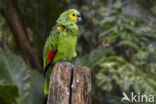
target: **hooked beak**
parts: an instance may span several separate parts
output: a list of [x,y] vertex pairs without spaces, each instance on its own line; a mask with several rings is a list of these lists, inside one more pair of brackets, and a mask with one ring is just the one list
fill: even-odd
[[77,15],[77,19],[76,22],[77,24],[81,23],[82,19],[80,15]]

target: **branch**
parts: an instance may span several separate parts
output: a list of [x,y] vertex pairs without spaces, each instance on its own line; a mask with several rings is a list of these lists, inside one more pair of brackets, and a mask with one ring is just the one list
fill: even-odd
[[19,48],[20,52],[22,55],[25,61],[31,68],[36,69],[41,72],[42,72],[42,69],[40,64],[32,47],[31,46],[31,45],[27,38],[24,30],[22,25],[21,25],[20,21],[18,17],[18,15],[15,9],[15,7],[12,2],[12,0],[5,0],[6,8],[3,12],[3,15],[5,19],[8,24],[10,29],[12,32],[15,39],[16,43]]
[[88,68],[79,66],[75,66],[73,69],[72,66],[70,64],[64,63],[56,63],[56,64],[53,69],[50,80],[50,87],[47,104],[91,104],[91,99],[90,95],[91,89],[91,76],[90,71]]

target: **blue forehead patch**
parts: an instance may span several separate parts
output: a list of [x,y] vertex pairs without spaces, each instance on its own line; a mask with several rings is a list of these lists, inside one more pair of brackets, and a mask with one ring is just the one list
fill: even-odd
[[76,14],[77,12],[77,16],[80,16],[80,14],[77,10]]

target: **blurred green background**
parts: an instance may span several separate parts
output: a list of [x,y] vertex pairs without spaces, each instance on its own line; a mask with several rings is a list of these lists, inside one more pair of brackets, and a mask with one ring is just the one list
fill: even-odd
[[70,61],[75,65],[80,65],[90,67],[92,74],[92,91],[91,95],[93,104],[121,104],[122,92],[128,93],[128,96],[131,92],[149,95],[156,94],[156,0],[0,0],[0,104],[45,104],[45,98],[43,93],[44,81],[42,66],[42,52],[45,41],[51,29],[55,24],[57,19],[62,12],[70,8],[78,9],[83,17],[83,22],[79,27],[77,51],[78,56]]

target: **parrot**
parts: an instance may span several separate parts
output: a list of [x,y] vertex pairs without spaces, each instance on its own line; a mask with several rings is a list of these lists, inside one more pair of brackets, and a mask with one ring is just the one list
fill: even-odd
[[45,43],[43,51],[43,68],[46,75],[45,81],[44,92],[45,95],[48,94],[49,88],[50,77],[52,70],[53,65],[54,63],[62,61],[62,62],[66,62],[72,59],[72,58],[77,56],[76,49],[77,42],[78,24],[81,23],[81,17],[80,12],[75,9],[71,9],[67,10],[60,15],[56,22],[56,24],[52,29]]

